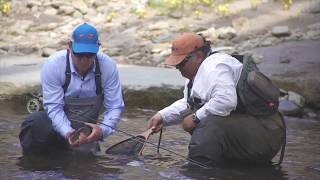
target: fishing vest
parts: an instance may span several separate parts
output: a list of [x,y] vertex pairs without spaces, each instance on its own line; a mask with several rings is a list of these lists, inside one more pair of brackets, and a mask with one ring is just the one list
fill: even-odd
[[[236,88],[238,98],[238,102],[236,110],[240,111],[244,111],[252,115],[257,116],[264,116],[271,115],[277,112],[278,110],[280,92],[279,88],[274,85],[271,80],[260,71],[254,62],[251,56],[247,55],[231,55],[243,64],[243,68]],[[194,81],[190,80],[187,86],[188,89],[187,94],[187,98],[188,108],[193,112],[201,108],[206,102],[204,102],[198,98],[191,97],[191,90]],[[209,55],[211,55],[216,52],[214,52]]]

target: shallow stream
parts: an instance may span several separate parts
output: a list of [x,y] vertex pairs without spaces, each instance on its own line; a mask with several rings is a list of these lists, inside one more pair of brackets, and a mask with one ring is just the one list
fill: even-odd
[[[309,119],[285,117],[287,124],[287,149],[281,169],[274,167],[257,167],[227,168],[223,169],[219,168],[210,169],[192,168],[183,168],[187,161],[182,158],[160,149],[161,156],[158,156],[155,148],[147,145],[143,156],[136,157],[120,156],[112,156],[102,153],[94,157],[75,154],[67,156],[69,157],[59,155],[42,158],[37,157],[33,158],[22,157],[21,149],[18,138],[19,128],[24,117],[28,114],[24,105],[19,105],[16,103],[0,102],[0,179],[91,179],[228,179],[232,180],[247,179],[320,179],[320,120],[314,119]],[[147,119],[156,111],[150,110],[137,109],[133,110],[127,110],[120,122],[119,129],[131,134],[137,135],[145,130]],[[165,129],[162,140],[162,146],[184,156],[187,156],[187,148],[190,136],[181,129],[180,126],[172,126]],[[129,137],[118,132],[108,138],[101,144],[102,152],[111,145]],[[158,134],[151,136],[151,142],[156,144],[158,140]],[[279,157],[275,156],[274,162],[278,161]]]

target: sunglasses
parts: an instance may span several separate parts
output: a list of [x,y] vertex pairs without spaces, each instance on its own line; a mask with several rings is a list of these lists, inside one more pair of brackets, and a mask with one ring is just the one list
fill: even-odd
[[184,58],[180,63],[175,66],[176,69],[182,69],[188,61],[194,57],[196,55],[194,54],[196,53],[192,52]]
[[76,56],[78,58],[85,58],[83,57],[90,59],[91,59],[95,58],[96,54],[97,53],[76,53],[73,51],[74,56]]

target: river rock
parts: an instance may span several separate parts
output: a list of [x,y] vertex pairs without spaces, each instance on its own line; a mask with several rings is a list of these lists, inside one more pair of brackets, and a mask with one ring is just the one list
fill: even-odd
[[293,102],[288,100],[281,100],[279,103],[279,111],[285,115],[290,116],[301,116],[303,111],[300,107]]
[[293,102],[300,107],[303,108],[305,103],[305,99],[300,95],[299,94],[292,91],[288,91],[288,100]]
[[213,27],[209,28],[209,29],[198,32],[198,33],[202,34],[205,38],[211,41],[214,41],[218,39],[218,33],[214,27]]
[[34,23],[32,21],[26,20],[17,20],[15,24],[9,28],[11,29],[8,30],[8,34],[17,34],[24,35]]
[[58,14],[63,15],[68,15],[68,16],[73,14],[75,11],[74,7],[70,6],[61,6],[58,11]]
[[72,5],[75,9],[79,10],[82,14],[86,14],[88,11],[88,7],[84,1],[82,0],[72,0]]
[[235,29],[231,27],[224,27],[217,29],[218,37],[220,39],[225,39],[229,40],[235,37],[237,34]]
[[56,15],[58,12],[58,10],[54,8],[48,8],[42,13],[49,15]]
[[262,41],[260,44],[260,46],[270,46],[278,42],[279,41],[278,38],[272,37],[268,37],[263,40]]
[[[270,47],[262,47],[252,50],[256,53],[262,55],[264,59],[262,63],[259,65],[259,69],[273,80],[274,83],[279,87],[283,89],[293,91],[297,93],[302,95],[305,99],[307,105],[314,108],[320,108],[320,60],[319,62],[320,53],[319,49],[320,45],[320,41],[301,41],[299,42],[294,41],[283,43]],[[290,58],[290,63],[279,63],[279,59],[284,56]]]
[[232,22],[232,26],[238,31],[244,30],[249,28],[250,24],[250,22],[248,18],[246,17],[241,17],[234,19]]
[[281,56],[279,60],[280,63],[290,63],[290,61],[291,61],[289,57],[285,56]]
[[148,26],[148,29],[152,31],[155,30],[160,30],[167,29],[171,26],[166,22],[157,22],[159,23],[152,24]]
[[36,6],[41,6],[42,4],[40,1],[36,0],[27,0],[26,5],[26,7],[31,9],[32,8]]
[[276,26],[272,28],[272,35],[276,37],[281,37],[290,36],[291,32],[289,31],[289,27],[287,26]]

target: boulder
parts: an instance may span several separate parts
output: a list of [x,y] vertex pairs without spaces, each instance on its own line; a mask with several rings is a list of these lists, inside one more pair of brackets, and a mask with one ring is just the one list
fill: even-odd
[[293,102],[288,100],[281,100],[279,103],[279,111],[285,115],[290,116],[302,116],[303,110],[302,108],[301,108]]
[[[319,52],[320,45],[320,41],[296,41],[283,43],[270,47],[261,47],[255,49],[252,51],[263,56],[263,61],[259,66],[260,70],[272,79],[277,86],[285,90],[289,91],[293,91],[299,94],[305,98],[306,105],[309,105],[315,108],[320,108],[320,58],[320,50]],[[280,63],[279,60],[282,57],[286,57],[290,59],[290,63]]]
[[289,27],[287,26],[276,26],[272,28],[272,35],[276,37],[281,37],[290,36],[291,32],[289,31]]

